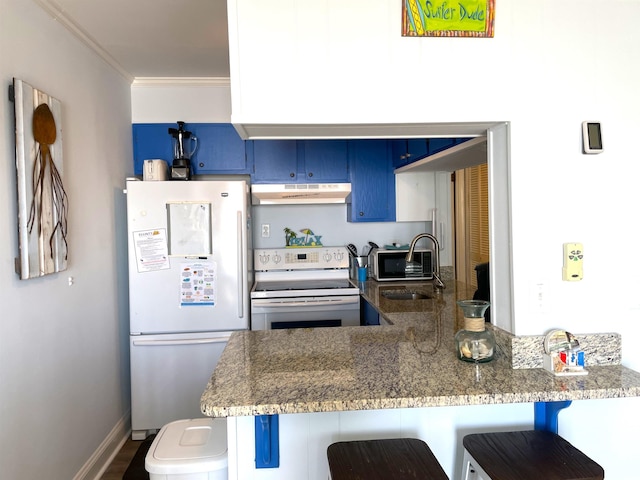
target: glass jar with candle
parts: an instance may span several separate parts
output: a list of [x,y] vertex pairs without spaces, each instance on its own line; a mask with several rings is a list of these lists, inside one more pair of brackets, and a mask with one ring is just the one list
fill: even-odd
[[490,302],[482,300],[460,300],[456,302],[462,309],[464,317],[464,328],[456,333],[455,338],[455,342],[458,358],[464,361],[476,363],[488,362],[493,359],[495,348],[495,337],[492,331],[486,329],[484,314],[486,310],[490,305]]

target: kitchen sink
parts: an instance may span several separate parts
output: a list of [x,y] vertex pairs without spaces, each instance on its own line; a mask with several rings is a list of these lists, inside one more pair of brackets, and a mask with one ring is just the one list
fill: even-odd
[[392,290],[382,290],[381,295],[386,298],[392,300],[421,300],[433,298],[425,293],[409,290],[394,289]]

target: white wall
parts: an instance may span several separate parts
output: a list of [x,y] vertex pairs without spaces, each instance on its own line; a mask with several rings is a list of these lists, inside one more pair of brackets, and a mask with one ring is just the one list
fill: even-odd
[[[552,327],[562,327],[577,333],[616,331],[623,335],[623,363],[640,371],[640,361],[633,342],[640,334],[639,258],[634,252],[636,192],[640,164],[637,160],[637,133],[639,129],[640,32],[635,20],[640,14],[640,0],[610,0],[604,5],[596,0],[503,0],[496,2],[495,39],[435,38],[401,38],[401,2],[393,0],[312,1],[284,0],[266,3],[255,0],[229,0],[233,123],[245,124],[510,122],[510,168],[515,328],[517,334],[540,334]],[[634,438],[640,424],[638,399],[583,402],[562,413],[561,432],[602,463],[609,479],[633,479]],[[580,282],[562,282],[562,243],[583,242],[585,278]],[[605,153],[588,156],[581,154],[581,122],[585,120],[602,121]],[[544,284],[544,308],[536,308],[537,283]]]
[[[556,325],[583,332],[602,331],[604,316],[637,317],[640,313],[640,301],[592,303],[592,298],[619,298],[621,293],[628,297],[640,287],[636,274],[640,259],[633,255],[615,262],[610,256],[612,240],[633,235],[633,227],[624,209],[636,204],[633,187],[640,165],[633,159],[640,101],[635,88],[640,72],[636,60],[640,43],[640,33],[631,19],[640,11],[639,1],[607,1],[607,10],[615,13],[616,23],[602,20],[600,1],[501,1],[497,4],[495,39],[400,37],[401,3],[391,0],[368,0],[312,2],[285,0],[267,5],[255,0],[229,1],[231,50],[233,123],[259,124],[348,123],[424,123],[509,121],[511,125],[511,165],[516,333],[537,334]],[[580,241],[585,247],[585,279],[578,284],[561,282],[562,243]],[[581,121],[596,119],[603,124],[605,153],[588,157],[581,153]],[[548,296],[544,313],[533,308],[533,285],[544,282]]]
[[[2,77],[2,94],[0,98],[0,150],[3,160],[0,169],[0,294],[2,305],[0,316],[0,476],[7,479],[24,480],[36,479],[69,480],[77,474],[113,431],[126,432],[130,405],[128,371],[128,320],[126,262],[125,202],[122,192],[125,177],[131,172],[130,84],[44,12],[34,1],[0,0],[0,73]],[[68,229],[69,253],[68,270],[37,279],[21,280],[14,272],[14,258],[18,255],[13,106],[8,100],[7,91],[13,76],[45,91],[61,101],[64,157],[64,183],[69,201]],[[68,277],[74,277],[74,286],[68,286]]]
[[[308,227],[317,235],[322,235],[321,242],[326,246],[345,245],[352,242],[360,251],[370,240],[381,246],[395,242],[402,243],[409,243],[414,236],[425,231],[431,231],[431,222],[406,222],[402,223],[374,222],[351,223],[347,222],[346,204],[333,205],[253,206],[252,212],[254,231],[254,248],[277,248],[285,246],[285,238],[283,229],[287,227],[297,232]],[[261,224],[270,224],[270,238],[261,237]],[[426,241],[423,246],[429,246]]]
[[229,123],[231,114],[230,88],[228,79],[212,79],[208,81],[204,79],[159,79],[150,78],[135,80],[131,88],[132,123],[162,123],[182,121],[186,123]]

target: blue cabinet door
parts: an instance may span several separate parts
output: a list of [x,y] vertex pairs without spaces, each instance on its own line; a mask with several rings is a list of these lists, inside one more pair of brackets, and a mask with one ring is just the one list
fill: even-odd
[[372,222],[395,221],[395,184],[390,143],[386,140],[354,140],[349,142],[349,162],[352,187],[351,200],[347,207],[347,220],[354,222]]
[[296,183],[298,179],[298,155],[297,142],[294,140],[256,140],[252,142],[251,150],[251,154],[253,161],[253,171],[252,180],[257,183]]
[[391,140],[392,147],[393,167],[398,168],[409,164],[428,156],[445,150],[465,141],[469,140],[469,138],[413,138],[409,139],[399,139]]
[[424,138],[412,138],[407,141],[408,146],[409,160],[411,162],[424,157],[429,154],[428,145],[428,139]]
[[408,148],[408,143],[407,139],[396,139],[390,140],[392,155],[392,163],[394,168],[398,168],[403,166],[409,163]]
[[300,180],[312,183],[315,182],[348,182],[348,159],[347,140],[305,140],[299,142],[299,148],[301,148],[303,157],[305,178]]
[[360,302],[360,309],[361,325],[368,326],[376,325],[380,325],[379,314],[377,310],[367,301],[361,297]]
[[469,138],[431,138],[427,140],[427,154],[432,155],[448,149],[454,146],[464,142],[471,139]]
[[195,124],[191,129],[198,139],[198,145],[196,153],[191,162],[193,173],[197,174],[240,173],[249,173],[245,148],[245,143],[231,124]]
[[[245,152],[245,143],[239,136],[231,124],[224,124],[194,123],[185,125],[185,129],[193,133],[198,139],[198,145],[195,153],[191,160],[192,173],[197,174],[248,174],[250,170]],[[134,173],[140,175],[143,171],[143,163],[145,159],[163,159],[171,166],[173,159],[173,140],[168,132],[168,128],[176,128],[176,123],[156,123],[152,124],[132,124],[134,164]]]
[[349,181],[348,171],[347,140],[255,140],[249,149],[253,160],[253,181],[257,183],[308,183],[345,182]]
[[428,155],[432,155],[441,151],[449,148],[455,145],[457,139],[451,138],[432,138],[428,140]]

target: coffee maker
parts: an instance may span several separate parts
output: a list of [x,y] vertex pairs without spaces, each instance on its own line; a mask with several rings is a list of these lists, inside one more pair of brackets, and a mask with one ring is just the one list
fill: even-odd
[[184,129],[185,122],[177,121],[178,128],[169,128],[168,133],[172,136],[173,140],[174,159],[171,168],[171,180],[190,180],[191,176],[191,171],[190,160],[197,148],[197,138],[191,132]]

